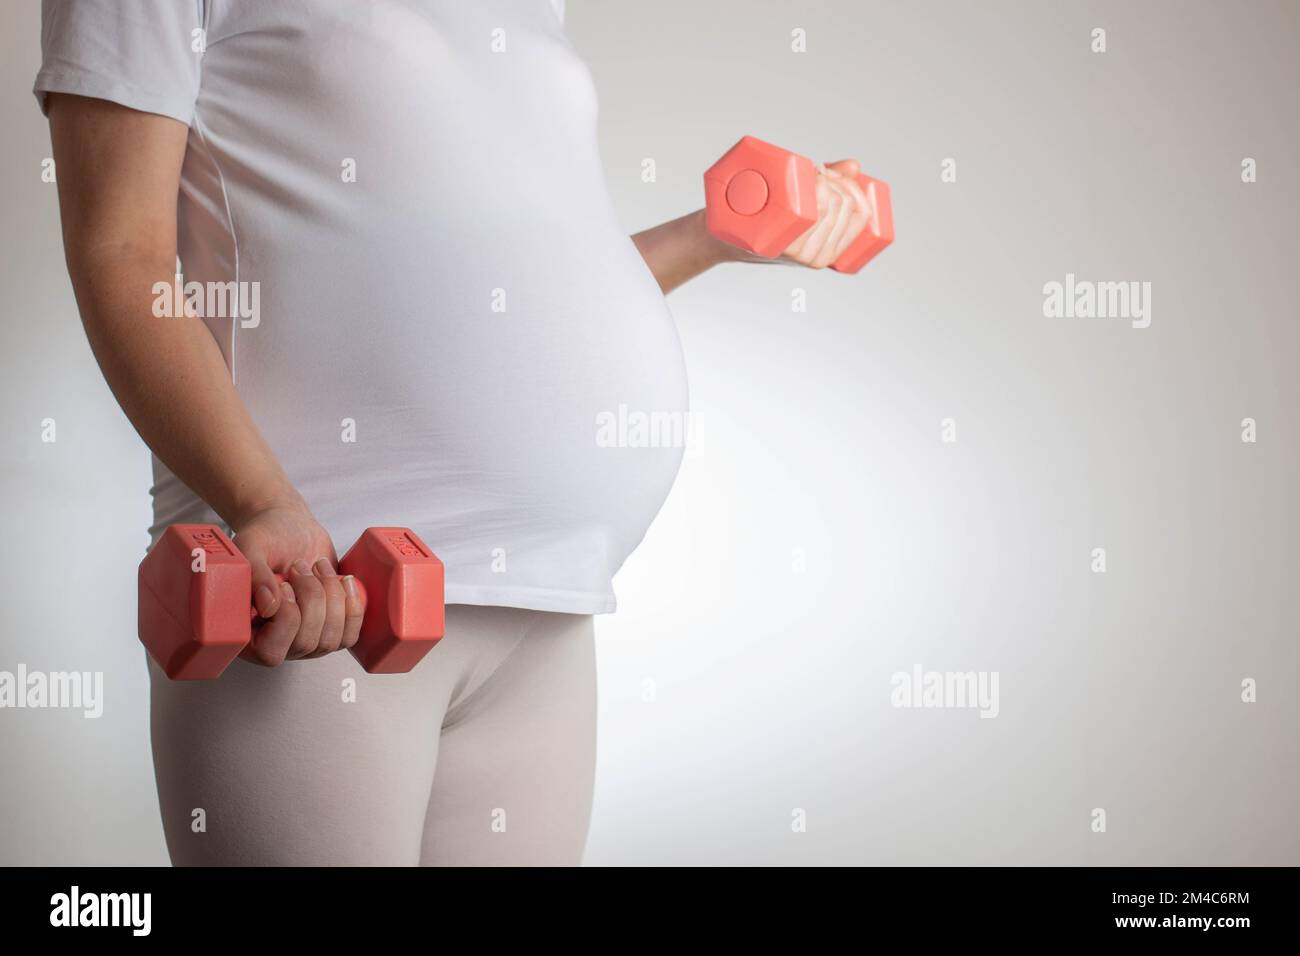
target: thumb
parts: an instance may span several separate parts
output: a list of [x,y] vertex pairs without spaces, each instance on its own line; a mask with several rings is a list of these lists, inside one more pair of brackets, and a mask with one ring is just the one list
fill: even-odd
[[267,561],[260,559],[250,559],[252,570],[252,593],[253,603],[260,617],[266,619],[272,618],[279,608],[281,599],[279,584]]
[[855,177],[860,174],[860,165],[856,159],[845,159],[826,164],[828,167],[851,177]]

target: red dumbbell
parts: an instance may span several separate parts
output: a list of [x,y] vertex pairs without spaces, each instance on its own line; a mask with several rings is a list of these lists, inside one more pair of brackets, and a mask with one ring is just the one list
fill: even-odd
[[[257,615],[251,604],[251,565],[226,535],[214,525],[170,525],[139,567],[139,638],[160,667],[175,681],[217,678],[251,640],[251,624]],[[368,528],[338,564],[341,574],[354,576],[365,609],[359,638],[351,653],[370,673],[404,673],[410,671],[444,635],[444,564],[410,529],[400,528]]]
[[[714,236],[764,257],[776,257],[817,221],[816,193],[816,168],[810,159],[746,135],[704,173],[707,227]],[[830,267],[841,273],[855,273],[895,239],[889,184],[859,173],[857,179],[870,205],[870,217],[862,232]]]

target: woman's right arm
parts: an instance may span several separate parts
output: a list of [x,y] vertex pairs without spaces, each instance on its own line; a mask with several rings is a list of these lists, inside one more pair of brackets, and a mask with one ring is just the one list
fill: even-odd
[[[291,483],[241,401],[215,339],[201,319],[157,317],[153,314],[154,283],[174,283],[177,249],[177,197],[189,128],[175,119],[134,110],[103,100],[53,93],[48,105],[67,263],[87,338],[110,388],[137,431],[162,462],[235,530],[241,550],[253,565],[254,600],[262,616],[271,619],[258,633],[244,657],[272,666],[287,658],[315,656],[355,644],[362,612],[353,587],[336,577],[333,545]],[[271,569],[285,571],[290,586],[277,585]]]

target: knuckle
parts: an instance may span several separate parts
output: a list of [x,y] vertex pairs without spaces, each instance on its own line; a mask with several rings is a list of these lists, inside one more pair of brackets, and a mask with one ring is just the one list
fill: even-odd
[[301,621],[301,613],[297,604],[282,602],[282,605],[270,624],[265,627],[265,639],[280,643],[285,643],[288,635],[295,633],[300,625]]
[[325,624],[325,609],[322,603],[320,606],[313,606],[303,617],[298,629],[298,637],[305,640],[318,641]]
[[256,662],[262,666],[270,668],[275,668],[284,662],[284,651],[273,646],[264,646],[255,647],[255,656]]
[[294,588],[302,594],[313,597],[325,594],[322,582],[317,578],[313,576],[303,576],[297,580]]
[[320,638],[319,647],[323,649],[332,650],[337,648],[342,640],[343,630],[343,620],[339,619],[327,621]]
[[319,645],[319,637],[306,635],[300,633],[293,642],[290,649],[290,654],[295,657],[304,657],[313,653]]
[[290,642],[289,635],[293,632],[288,629],[282,621],[277,620],[274,624],[266,626],[257,636],[253,644],[253,650],[256,656],[268,666],[274,666],[283,661],[285,654]]

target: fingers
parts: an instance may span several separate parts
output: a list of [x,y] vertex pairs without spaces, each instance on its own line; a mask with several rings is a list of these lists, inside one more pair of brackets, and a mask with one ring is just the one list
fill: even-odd
[[253,604],[260,617],[269,619],[275,615],[280,605],[280,592],[279,583],[266,561],[249,559],[252,566],[252,588]]
[[854,199],[862,211],[870,213],[870,203],[864,190],[857,180],[856,161],[852,161],[854,166],[854,172],[850,173],[843,170],[836,170],[841,183],[847,191]]
[[819,222],[799,260],[810,267],[820,269],[831,265],[837,261],[868,225],[872,211],[868,197],[856,180],[848,174],[857,170],[856,161],[841,161],[823,169],[828,200],[819,208]]
[[320,557],[311,568],[320,584],[324,598],[324,616],[318,643],[315,649],[302,656],[306,658],[316,658],[339,650],[342,645],[346,621],[346,596],[343,584],[329,559]]
[[298,659],[310,655],[317,649],[325,622],[327,606],[324,586],[311,567],[304,559],[297,559],[288,568],[287,579],[293,589],[301,614],[301,621],[287,654],[287,659]]
[[874,212],[871,202],[856,178],[861,172],[859,163],[853,159],[844,159],[819,167],[816,188],[818,220],[783,251],[782,258],[816,269],[823,269],[835,263],[867,227]]
[[828,210],[828,219],[830,226],[820,249],[812,264],[814,268],[824,268],[836,261],[840,252],[847,244],[845,237],[855,210],[856,202],[846,188],[844,179],[832,170],[828,170],[828,182],[835,196],[832,208]]
[[291,564],[286,581],[281,586],[280,612],[262,625],[242,657],[273,668],[286,660],[314,659],[355,645],[358,641],[363,609],[354,581],[349,577],[346,583],[337,574],[330,559],[321,557],[313,566],[300,559]]
[[278,608],[273,617],[257,628],[250,642],[241,653],[240,657],[251,662],[270,667],[276,667],[285,660],[301,625],[301,612],[297,605],[295,593],[291,585],[287,582],[277,582],[278,598]]
[[[841,239],[841,244],[831,261],[836,261],[857,238],[868,225],[874,213],[874,208],[865,191],[857,180],[855,171],[854,175],[844,174],[842,184],[853,204],[853,211],[844,234]],[[856,167],[856,161],[852,164]]]
[[815,269],[827,268],[837,260],[867,224],[870,212],[866,196],[855,180],[849,177],[849,173],[857,170],[857,161],[845,160],[819,169],[816,194],[818,211],[818,221],[785,250],[783,257]]
[[[320,656],[355,644],[359,638],[362,612],[353,582],[351,596],[336,571],[337,557],[328,533],[304,510],[270,509],[260,513],[239,529],[237,545],[250,563],[253,605],[258,619],[251,640],[239,655],[246,660],[274,668],[286,660]],[[275,572],[285,575],[282,582]]]
[[839,174],[831,170],[824,170],[819,185],[825,188],[819,190],[819,219],[810,236],[800,259],[807,266],[817,269],[825,268],[835,260],[834,252],[839,244],[849,215],[851,199],[843,188]]
[[861,170],[860,165],[856,159],[846,159],[828,163],[827,167],[836,171],[851,179],[860,174]]
[[345,596],[345,617],[341,649],[349,649],[355,646],[359,640],[359,634],[363,619],[364,610],[356,580],[351,574],[341,578]]
[[819,174],[815,192],[818,214],[818,220],[784,252],[784,256],[809,267],[822,268],[814,264],[821,252],[838,211],[840,195],[831,183],[829,176]]
[[245,660],[273,668],[288,660],[315,658],[357,645],[363,617],[363,608],[358,587],[352,577],[340,578],[336,570],[332,547],[328,547],[329,556],[318,558],[313,565],[302,559],[292,561],[285,573],[285,581],[278,580],[267,561],[259,558],[252,561],[254,607],[262,622],[239,656]]

